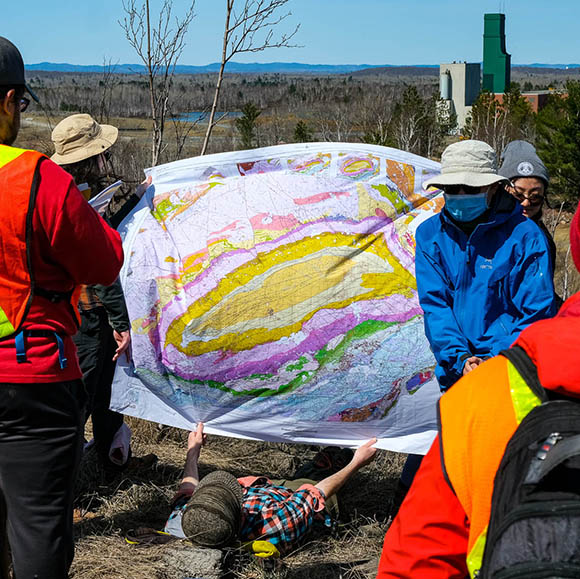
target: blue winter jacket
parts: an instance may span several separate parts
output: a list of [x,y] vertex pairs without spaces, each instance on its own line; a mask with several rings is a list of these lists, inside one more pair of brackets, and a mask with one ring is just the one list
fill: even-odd
[[487,222],[480,223],[469,236],[453,222],[445,210],[421,224],[416,232],[416,275],[420,304],[425,313],[424,320],[426,333],[437,362],[436,374],[442,389],[447,389],[461,377],[465,361],[469,356],[492,357],[512,344],[524,328],[535,321],[554,316],[555,306],[551,259],[545,236],[536,224],[522,215],[521,208],[506,192],[500,190],[494,198]]

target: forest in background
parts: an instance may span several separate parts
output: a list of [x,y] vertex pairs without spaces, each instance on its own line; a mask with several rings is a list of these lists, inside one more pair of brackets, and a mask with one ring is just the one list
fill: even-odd
[[[580,70],[514,68],[512,87],[501,105],[488,93],[482,92],[461,135],[457,128],[454,116],[449,114],[439,98],[438,70],[396,67],[340,75],[252,75],[224,74],[214,128],[206,151],[210,153],[295,142],[322,141],[364,142],[394,147],[437,160],[446,145],[459,138],[478,138],[491,144],[499,155],[508,142],[516,138],[534,142],[552,174],[551,194],[555,205],[571,209],[580,195]],[[107,66],[102,74],[31,72],[29,82],[41,99],[42,108],[35,111],[34,122],[38,129],[36,146],[50,153],[51,146],[47,134],[60,119],[75,113],[89,113],[100,122],[116,124],[121,130],[121,139],[115,150],[120,176],[132,184],[141,178],[143,168],[151,165],[149,140],[152,133],[149,85],[148,78],[138,75],[116,74],[113,66]],[[168,83],[167,110],[157,164],[200,154],[216,85],[216,74],[173,75]],[[552,90],[548,105],[536,115],[521,95],[521,90]],[[199,112],[199,119],[192,121],[185,116],[193,111]],[[46,125],[43,131],[40,126],[44,118]],[[219,111],[237,114],[224,116]]]

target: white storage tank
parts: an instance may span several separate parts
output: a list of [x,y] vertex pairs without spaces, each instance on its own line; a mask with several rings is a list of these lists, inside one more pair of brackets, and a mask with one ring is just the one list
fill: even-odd
[[450,71],[446,70],[440,73],[440,97],[444,100],[452,100],[452,88],[451,83],[452,83]]

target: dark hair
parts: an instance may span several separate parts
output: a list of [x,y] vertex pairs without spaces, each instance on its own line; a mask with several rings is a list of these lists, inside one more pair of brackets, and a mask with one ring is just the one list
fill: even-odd
[[95,155],[83,160],[69,164],[62,165],[63,169],[72,175],[77,185],[87,182],[90,188],[94,189],[93,194],[97,194],[101,187],[101,183],[99,183],[99,171],[97,157],[99,157]]
[[16,98],[19,99],[24,95],[25,89],[24,85],[0,85],[0,99],[4,98],[10,90],[14,89]]

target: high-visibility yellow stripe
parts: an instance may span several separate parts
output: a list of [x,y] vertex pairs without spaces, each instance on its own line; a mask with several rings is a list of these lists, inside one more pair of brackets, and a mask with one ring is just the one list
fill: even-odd
[[488,527],[486,526],[483,531],[477,539],[467,557],[466,561],[470,577],[474,578],[480,569],[482,564],[483,558],[487,535],[487,531]]
[[27,151],[27,150],[8,146],[4,145],[0,145],[0,168],[8,164]]
[[541,404],[541,401],[528,386],[511,361],[508,361],[508,373],[510,392],[516,419],[518,426],[529,412],[535,407]]
[[0,306],[0,339],[11,334],[15,331],[13,324],[10,322],[3,309]]

